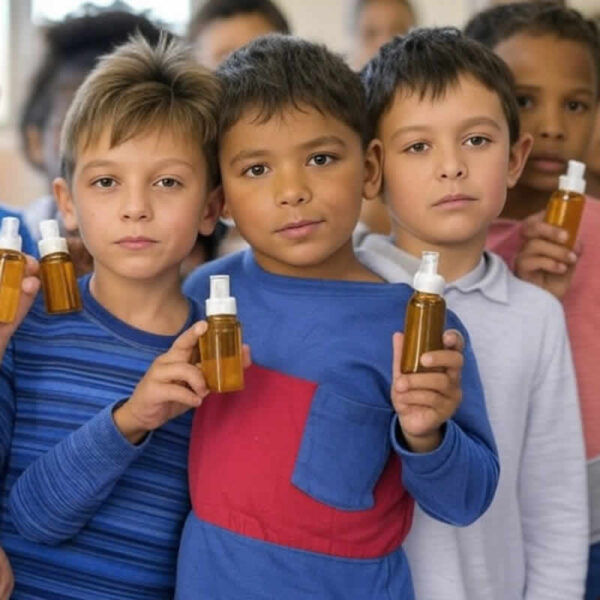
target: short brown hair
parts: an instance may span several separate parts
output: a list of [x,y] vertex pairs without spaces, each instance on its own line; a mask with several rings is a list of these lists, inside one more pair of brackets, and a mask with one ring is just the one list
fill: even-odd
[[77,151],[98,140],[106,128],[110,127],[110,146],[114,147],[150,129],[164,127],[191,138],[201,146],[207,162],[210,183],[214,185],[218,179],[216,156],[217,112],[220,95],[220,84],[212,73],[196,63],[185,46],[163,35],[154,47],[141,36],[137,35],[110,54],[103,57],[78,90],[66,116],[61,135],[61,169],[63,177],[70,183],[75,169]]

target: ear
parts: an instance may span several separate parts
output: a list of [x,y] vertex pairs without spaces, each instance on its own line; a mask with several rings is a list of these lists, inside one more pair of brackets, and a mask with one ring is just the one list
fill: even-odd
[[70,232],[76,231],[78,227],[77,217],[71,191],[69,184],[64,178],[56,178],[53,182],[53,190],[55,199],[63,220],[66,230]]
[[382,184],[383,162],[383,147],[380,139],[373,139],[369,144],[365,153],[365,177],[363,185],[363,198],[368,200],[376,198],[380,193]]
[[201,234],[206,235],[210,235],[214,229],[217,221],[222,212],[224,200],[222,185],[219,185],[211,191],[208,194],[198,229]]
[[522,134],[518,140],[511,146],[510,150],[507,177],[507,187],[510,188],[514,187],[520,177],[529,155],[533,146],[533,135],[526,133],[528,134]]
[[43,169],[45,168],[45,164],[43,148],[42,135],[41,131],[36,125],[28,125],[25,130],[25,152],[30,161],[37,167]]

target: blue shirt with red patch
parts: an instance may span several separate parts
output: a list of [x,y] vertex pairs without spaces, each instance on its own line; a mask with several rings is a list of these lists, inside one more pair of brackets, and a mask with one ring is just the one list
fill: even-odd
[[266,273],[256,262],[250,249],[211,263],[197,270],[186,282],[185,291],[198,301],[208,297],[210,274],[229,274],[245,342],[250,345],[254,364],[245,372],[246,384],[242,392],[210,395],[195,413],[190,446],[189,475],[192,510],[186,522],[179,553],[176,598],[182,600],[202,599],[289,600],[312,598],[367,600],[408,600],[414,597],[408,564],[401,546],[411,524],[414,498],[430,515],[451,524],[466,525],[482,514],[492,500],[499,474],[497,455],[484,404],[483,390],[467,333],[454,313],[447,314],[447,327],[460,330],[466,341],[462,378],[463,400],[453,419],[446,423],[442,443],[433,453],[415,454],[404,447],[390,398],[393,332],[403,330],[406,306],[413,290],[407,285],[293,278]]

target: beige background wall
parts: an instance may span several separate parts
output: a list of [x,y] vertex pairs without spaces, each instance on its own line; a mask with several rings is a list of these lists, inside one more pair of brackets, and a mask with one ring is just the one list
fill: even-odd
[[[45,183],[38,174],[25,163],[20,154],[18,137],[15,130],[15,124],[18,118],[18,107],[33,66],[40,51],[40,45],[35,32],[29,21],[29,0],[0,0],[0,8],[8,3],[11,11],[9,40],[11,77],[14,84],[10,94],[12,109],[9,124],[0,128],[0,202],[9,205],[20,206],[45,193]],[[299,35],[327,43],[336,51],[344,53],[349,48],[348,15],[353,0],[275,0],[288,15],[294,30]],[[452,25],[461,26],[472,13],[487,4],[490,0],[412,0],[421,23],[425,25]],[[572,0],[569,4],[589,14],[600,11],[600,0]],[[197,6],[202,0],[190,0],[193,6]]]

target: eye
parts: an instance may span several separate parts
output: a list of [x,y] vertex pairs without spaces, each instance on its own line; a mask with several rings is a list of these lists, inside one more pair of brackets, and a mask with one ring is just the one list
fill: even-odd
[[106,189],[116,186],[116,181],[111,177],[100,177],[92,182],[92,185],[99,188]]
[[573,100],[571,100],[566,102],[566,107],[569,112],[583,112],[587,111],[588,107],[587,104],[583,103],[584,102]]
[[156,183],[159,187],[167,188],[171,189],[176,187],[181,186],[180,182],[174,178],[170,177],[164,177],[159,179]]
[[258,165],[253,165],[247,168],[243,171],[243,175],[254,178],[263,176],[267,173],[267,169],[266,165],[262,164],[256,164]]
[[411,153],[420,154],[425,152],[429,147],[425,142],[418,142],[413,144],[406,148],[405,152]]
[[331,164],[335,159],[334,157],[328,154],[316,154],[310,158],[308,164],[316,166],[325,166]]
[[489,138],[479,135],[474,135],[476,136],[471,136],[466,140],[466,144],[473,147],[480,147],[485,146],[491,142]]
[[530,96],[524,95],[517,95],[516,98],[517,104],[520,109],[529,109],[533,107],[533,100]]

